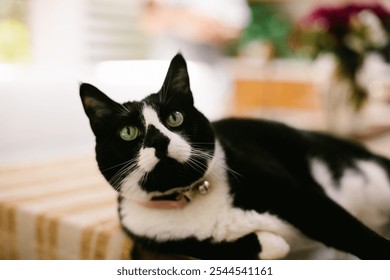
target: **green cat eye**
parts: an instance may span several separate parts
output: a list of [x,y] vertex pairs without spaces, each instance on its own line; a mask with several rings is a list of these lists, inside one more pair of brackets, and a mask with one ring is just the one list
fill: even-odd
[[125,140],[126,141],[131,141],[136,139],[139,135],[139,131],[137,127],[133,126],[124,126],[119,132],[121,139]]
[[183,122],[184,121],[184,117],[183,114],[177,111],[173,112],[168,116],[167,121],[166,121],[168,126],[172,127],[176,127],[180,126]]

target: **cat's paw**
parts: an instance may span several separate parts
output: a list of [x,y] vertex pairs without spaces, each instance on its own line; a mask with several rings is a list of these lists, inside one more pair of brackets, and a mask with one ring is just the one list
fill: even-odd
[[290,250],[290,247],[283,237],[280,236],[270,232],[264,232],[266,231],[262,232],[258,232],[257,235],[258,238],[262,248],[262,250],[259,255],[260,260],[261,259],[267,260],[278,259],[282,259],[286,257]]

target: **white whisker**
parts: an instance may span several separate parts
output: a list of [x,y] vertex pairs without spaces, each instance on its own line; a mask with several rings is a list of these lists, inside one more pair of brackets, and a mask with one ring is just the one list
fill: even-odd
[[192,149],[191,154],[192,152],[192,155],[197,157],[202,158],[206,160],[214,160],[216,161],[228,172],[237,180],[239,179],[235,176],[242,176],[228,166],[223,158],[221,158],[214,154],[210,154],[209,152],[201,150],[200,148],[194,148],[197,146],[191,143]]

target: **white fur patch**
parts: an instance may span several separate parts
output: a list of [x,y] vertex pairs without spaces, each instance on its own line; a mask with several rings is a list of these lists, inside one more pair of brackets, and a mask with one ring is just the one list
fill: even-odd
[[328,196],[351,213],[365,224],[376,231],[381,232],[384,226],[389,222],[390,212],[390,184],[387,175],[381,166],[374,162],[360,160],[355,163],[359,171],[352,169],[347,169],[341,178],[339,186],[335,186],[330,172],[328,168],[323,162],[318,159],[314,159],[311,164],[312,174],[319,184],[322,185]]
[[149,106],[145,106],[143,109],[143,114],[147,128],[151,124],[159,130],[163,134],[171,140],[168,146],[168,156],[176,160],[181,163],[185,162],[190,158],[191,154],[191,147],[187,141],[180,135],[171,131],[161,123],[158,117],[157,113],[153,108]]
[[140,180],[145,176],[145,172],[140,168],[137,168],[131,172],[122,182],[120,188],[120,192],[122,196],[135,200],[145,200],[150,198],[149,194],[142,190],[139,184]]
[[138,160],[138,164],[141,169],[146,172],[149,172],[153,170],[156,165],[159,161],[159,160],[155,155],[155,148],[151,147],[146,147],[148,148],[141,148],[139,154]]
[[280,236],[270,232],[266,232],[262,231],[257,234],[259,240],[262,247],[262,250],[260,254],[259,253],[259,258],[264,260],[281,259],[286,257],[289,252],[290,248],[289,244]]

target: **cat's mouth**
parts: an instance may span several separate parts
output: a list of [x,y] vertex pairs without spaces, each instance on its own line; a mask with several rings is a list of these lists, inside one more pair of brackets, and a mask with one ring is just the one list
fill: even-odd
[[185,207],[191,200],[190,198],[183,193],[173,193],[173,194],[157,196],[153,196],[150,200],[139,201],[138,203],[143,206],[148,208],[165,209],[179,209]]
[[163,209],[178,209],[183,208],[189,204],[193,199],[195,199],[198,194],[204,195],[208,193],[210,188],[210,183],[206,180],[201,180],[192,186],[188,188],[183,189],[182,191],[178,191],[172,192],[168,194],[164,194],[152,196],[149,200],[138,201],[139,204],[143,206],[148,208]]

